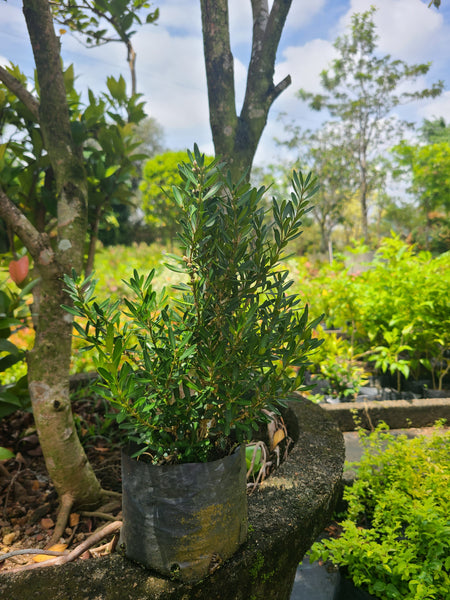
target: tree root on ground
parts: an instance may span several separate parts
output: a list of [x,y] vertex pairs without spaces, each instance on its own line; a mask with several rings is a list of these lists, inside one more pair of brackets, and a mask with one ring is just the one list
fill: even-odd
[[59,555],[54,558],[41,562],[26,565],[6,571],[9,573],[14,573],[52,565],[52,566],[61,565],[71,562],[78,558],[87,550],[111,534],[117,534],[122,526],[122,521],[114,521],[99,529],[90,536],[70,552],[59,553],[38,549],[18,550],[4,555],[0,555],[0,562],[14,555],[26,554],[44,554]]
[[[49,548],[58,542],[63,535],[68,523],[71,512],[74,505],[74,497],[70,494],[63,494],[60,499],[60,505],[54,530],[50,539],[46,545],[46,548]],[[114,521],[116,518],[109,514],[108,515],[105,510],[101,512],[81,512],[85,516],[95,516],[102,519]],[[101,497],[106,498],[111,498],[117,500],[121,499],[121,495],[120,493],[107,490],[101,490]],[[113,505],[111,501],[108,507],[109,511]],[[117,501],[114,505],[117,506]]]
[[74,504],[74,497],[70,494],[63,494],[60,499],[60,506],[58,510],[57,520],[55,526],[54,530],[50,539],[46,545],[47,549],[56,544],[62,536],[64,532],[67,525],[72,508]]

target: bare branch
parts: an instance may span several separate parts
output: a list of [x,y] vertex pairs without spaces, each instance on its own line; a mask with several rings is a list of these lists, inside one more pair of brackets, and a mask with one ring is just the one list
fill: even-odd
[[278,83],[270,94],[271,102],[272,103],[292,82],[291,76],[287,75],[283,80]]
[[30,111],[38,123],[39,121],[39,104],[35,97],[26,89],[24,85],[4,68],[5,67],[0,66],[0,79],[4,84]]

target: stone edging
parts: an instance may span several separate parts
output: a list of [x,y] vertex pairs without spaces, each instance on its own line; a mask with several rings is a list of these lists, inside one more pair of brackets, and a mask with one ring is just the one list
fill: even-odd
[[438,419],[446,419],[450,424],[450,398],[432,398],[428,399],[401,400],[350,402],[335,404],[320,404],[322,408],[336,420],[341,431],[352,431],[356,429],[355,421],[365,428],[369,429],[376,426],[380,421],[384,421],[391,429],[400,429],[414,427],[418,428],[432,426]]

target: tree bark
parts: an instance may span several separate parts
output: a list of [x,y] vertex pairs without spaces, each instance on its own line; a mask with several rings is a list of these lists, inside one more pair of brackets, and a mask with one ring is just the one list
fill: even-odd
[[[101,487],[89,463],[79,440],[73,419],[69,395],[69,372],[71,355],[72,319],[60,306],[67,302],[62,275],[74,269],[81,273],[87,218],[87,186],[80,149],[73,144],[61,64],[59,43],[54,31],[48,0],[24,0],[23,9],[33,50],[40,90],[39,119],[45,145],[56,179],[58,195],[57,218],[57,240],[53,243],[47,235],[38,231],[6,195],[0,191],[0,216],[11,226],[30,252],[40,276],[40,303],[34,348],[28,353],[28,380],[35,422],[47,468],[60,498],[70,498],[77,506],[90,507],[97,506],[101,498]],[[24,97],[24,102],[30,102],[29,98]]]
[[266,123],[270,107],[283,90],[291,83],[290,75],[275,86],[273,79],[276,54],[282,32],[292,0],[275,0],[269,12],[267,0],[251,0],[253,17],[253,32],[251,57],[248,70],[245,98],[239,118],[236,111],[233,57],[230,43],[228,9],[228,0],[201,0],[202,26],[211,128],[216,155],[221,157],[227,164],[233,179],[237,180],[245,174],[249,177],[257,147]]

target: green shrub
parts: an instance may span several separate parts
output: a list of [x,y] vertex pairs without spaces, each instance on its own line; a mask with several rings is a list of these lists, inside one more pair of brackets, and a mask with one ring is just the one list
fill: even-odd
[[[355,258],[352,268],[348,267],[348,257],[339,257],[330,265],[320,265],[315,271],[299,263],[299,280],[304,301],[309,303],[312,314],[324,313],[327,327],[338,328],[345,334],[351,345],[353,356],[363,356],[374,363],[374,367],[380,372],[389,372],[397,377],[397,388],[401,383],[401,375],[418,379],[423,375],[425,369],[429,372],[434,388],[442,389],[444,378],[450,370],[450,358],[448,354],[450,337],[450,252],[434,257],[428,252],[415,252],[415,248],[395,237],[384,240],[371,262],[365,263]],[[359,272],[354,265],[359,264]]]
[[170,269],[181,276],[176,299],[154,289],[155,270],[144,276],[135,269],[127,281],[128,291],[124,300],[95,300],[93,279],[65,277],[66,289],[73,303],[67,310],[85,323],[75,322],[76,331],[96,353],[95,365],[101,379],[99,389],[118,409],[117,419],[129,440],[148,452],[154,462],[185,462],[210,460],[214,456],[228,452],[234,444],[250,440],[259,423],[268,421],[267,411],[275,412],[302,384],[310,353],[321,343],[311,335],[317,322],[309,321],[308,310],[291,290],[288,272],[280,263],[288,243],[300,235],[303,217],[309,209],[309,199],[317,190],[314,178],[294,173],[290,200],[273,200],[270,212],[274,223],[266,224],[265,188],[253,188],[243,180],[234,185],[215,161],[207,164],[197,148],[179,168],[183,186],[173,188],[173,194],[183,213],[179,237],[185,255],[171,257]]
[[450,431],[437,429],[431,435],[409,439],[404,435],[396,437],[379,427],[373,434],[361,434],[365,449],[361,460],[357,466],[357,479],[353,486],[345,488],[344,499],[348,504],[345,516],[341,523],[342,533],[338,538],[326,539],[314,544],[310,552],[310,560],[329,560],[338,565],[345,567],[356,585],[365,588],[376,597],[386,600],[444,600],[449,598],[450,582]]

